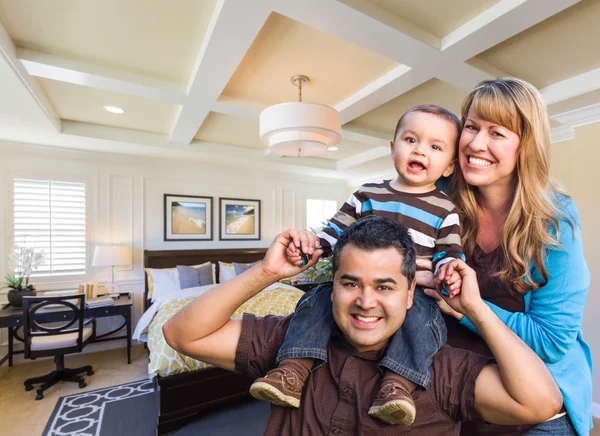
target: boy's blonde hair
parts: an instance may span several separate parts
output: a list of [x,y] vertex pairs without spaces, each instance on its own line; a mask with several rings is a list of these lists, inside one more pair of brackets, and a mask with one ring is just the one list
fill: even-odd
[[458,142],[458,138],[460,135],[461,128],[461,124],[459,118],[452,112],[440,106],[431,104],[424,104],[415,106],[406,111],[400,118],[397,123],[394,135],[393,142],[395,143],[398,132],[402,129],[405,118],[408,114],[415,112],[419,112],[431,114],[439,117],[451,123],[456,127],[457,137],[457,144]]
[[[501,243],[504,255],[503,267],[497,274],[503,286],[522,294],[546,284],[549,276],[544,261],[546,248],[559,246],[558,219],[564,215],[557,209],[558,194],[569,195],[550,176],[550,127],[545,104],[538,90],[527,82],[514,78],[500,78],[481,82],[464,100],[461,113],[463,128],[470,108],[483,119],[509,129],[520,137],[516,168],[517,183],[514,198],[503,230]],[[471,259],[476,243],[478,220],[478,189],[466,183],[461,172],[457,170],[453,178],[451,193],[461,216],[463,250],[467,258]],[[538,284],[533,280],[530,270],[531,260],[544,281]],[[551,232],[552,226],[556,229],[556,237]]]

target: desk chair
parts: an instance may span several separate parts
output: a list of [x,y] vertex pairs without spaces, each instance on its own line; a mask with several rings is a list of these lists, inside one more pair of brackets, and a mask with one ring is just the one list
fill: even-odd
[[[46,375],[28,379],[24,383],[26,391],[33,390],[33,384],[43,383],[37,389],[36,400],[42,400],[44,391],[59,381],[69,381],[79,383],[79,388],[84,388],[86,384],[83,377],[77,374],[86,372],[88,376],[93,375],[92,367],[88,366],[72,369],[64,368],[64,355],[81,352],[86,345],[96,337],[96,326],[95,319],[84,320],[84,294],[72,295],[29,297],[23,297],[24,333],[24,357],[34,359],[39,357],[54,356],[56,370]],[[44,312],[57,310],[64,311],[64,322],[59,326],[56,322],[44,324]]]

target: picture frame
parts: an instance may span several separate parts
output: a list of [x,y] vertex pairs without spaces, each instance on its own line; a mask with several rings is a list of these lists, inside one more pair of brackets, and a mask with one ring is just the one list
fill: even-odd
[[219,236],[219,240],[260,240],[261,236],[261,201],[254,199],[219,198],[220,231]]
[[212,223],[213,211],[213,197],[169,194],[164,194],[164,241],[208,241],[213,240],[213,227]]

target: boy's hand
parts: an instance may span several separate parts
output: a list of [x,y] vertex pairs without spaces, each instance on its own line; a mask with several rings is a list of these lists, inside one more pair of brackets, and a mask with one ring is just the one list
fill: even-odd
[[267,252],[260,266],[266,275],[271,280],[277,280],[293,276],[305,270],[316,263],[322,254],[322,250],[313,251],[313,255],[307,264],[301,267],[295,263],[291,262],[287,256],[287,251],[290,245],[293,245],[293,240],[298,236],[298,232],[294,230],[287,230],[276,237]]
[[454,269],[449,267],[451,262],[443,264],[439,269],[437,276],[435,281],[437,288],[441,290],[441,293],[445,296],[452,298],[458,295],[461,291],[462,281],[462,277],[459,272]]
[[[462,278],[462,284],[461,291],[456,298],[452,298],[443,296],[434,291],[442,301],[453,310],[463,315],[469,316],[478,312],[485,304],[480,294],[475,271],[461,260],[456,259],[447,264],[446,275],[451,275],[455,272],[458,272]],[[431,296],[432,290],[425,293]]]
[[[307,231],[291,231],[290,233],[293,238],[288,245],[286,252],[286,256],[289,262],[295,265],[303,266],[303,260],[300,254],[300,248],[309,260],[312,260],[312,255],[318,250],[320,250],[320,240],[313,232]],[[322,252],[321,250],[318,257]]]

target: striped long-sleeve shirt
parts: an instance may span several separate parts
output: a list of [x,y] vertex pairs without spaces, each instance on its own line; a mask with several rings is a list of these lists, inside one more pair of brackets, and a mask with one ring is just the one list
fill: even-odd
[[432,260],[434,272],[443,264],[457,258],[466,260],[462,253],[459,216],[455,207],[447,195],[438,189],[425,193],[416,194],[397,191],[391,187],[389,181],[364,184],[349,198],[318,235],[326,257],[330,255],[339,237],[346,228],[362,217],[368,215],[386,216],[407,226],[414,243],[416,251],[418,257]]

